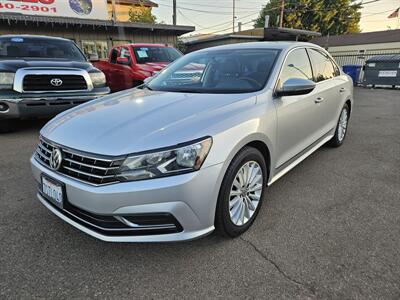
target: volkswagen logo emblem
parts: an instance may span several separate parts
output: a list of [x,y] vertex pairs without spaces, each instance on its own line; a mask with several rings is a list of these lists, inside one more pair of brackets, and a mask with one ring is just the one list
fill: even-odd
[[62,85],[63,83],[63,81],[59,78],[54,78],[50,80],[50,84],[55,87],[58,87]]
[[51,168],[56,171],[60,169],[62,162],[63,156],[61,150],[57,148],[54,148],[52,152],[50,157],[49,162]]

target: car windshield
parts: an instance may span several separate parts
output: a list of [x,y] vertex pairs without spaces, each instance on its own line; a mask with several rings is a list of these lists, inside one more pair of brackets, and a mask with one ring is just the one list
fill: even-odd
[[134,48],[135,57],[138,64],[152,63],[163,62],[172,62],[176,60],[182,56],[180,52],[173,48],[165,47],[141,47],[137,48]]
[[238,50],[219,50],[203,51],[187,55],[183,57],[168,67],[147,84],[149,89],[161,91],[204,93],[244,93],[257,91],[262,89],[266,84],[279,51],[270,49],[242,49]]
[[22,37],[9,37],[5,38],[0,38],[0,59],[21,58],[30,58],[63,59],[73,61],[86,61],[85,57],[76,45],[71,41],[52,39],[46,39]]

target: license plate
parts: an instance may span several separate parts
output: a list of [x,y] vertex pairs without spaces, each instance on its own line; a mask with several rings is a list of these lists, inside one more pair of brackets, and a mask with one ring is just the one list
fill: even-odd
[[43,176],[42,177],[42,192],[46,197],[47,199],[51,201],[56,205],[60,207],[62,207],[64,198],[63,192],[63,188],[62,184],[58,183]]
[[397,77],[397,70],[392,70],[394,71],[379,71],[378,77]]

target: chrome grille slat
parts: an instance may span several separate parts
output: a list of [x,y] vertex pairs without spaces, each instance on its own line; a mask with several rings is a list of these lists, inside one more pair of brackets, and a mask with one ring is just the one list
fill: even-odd
[[119,169],[120,167],[119,166],[115,167],[112,167],[106,168],[93,165],[86,164],[81,162],[77,162],[73,160],[68,158],[64,158],[64,160],[72,163],[81,165],[87,167],[96,169],[104,171],[113,170]]
[[77,151],[59,146],[53,145],[41,138],[40,139],[38,146],[36,150],[35,157],[38,161],[50,169],[50,160],[52,152],[55,148],[59,148],[64,155],[62,163],[60,168],[57,172],[80,181],[97,186],[107,184],[118,182],[116,176],[116,172],[122,164],[125,158],[110,159],[92,154],[87,155]]
[[51,155],[51,151],[43,146],[42,146],[40,142],[38,146],[43,150],[48,153],[50,154],[48,155]]
[[105,159],[92,156],[85,155],[81,155],[76,153],[74,153],[67,149],[63,149],[64,154],[65,153],[72,154],[70,155],[81,157],[82,159],[85,158],[91,159],[97,161],[95,160],[106,162],[110,162],[110,163],[115,161],[116,160]]
[[44,155],[39,152],[36,152],[37,155],[41,157],[39,158],[42,159],[42,157],[45,161],[49,161],[49,158],[44,156]]
[[112,178],[116,176],[114,175],[100,176],[92,174],[93,173],[89,173],[72,168],[64,166],[62,167],[64,168],[73,172],[74,172],[87,176],[96,178],[101,179]]

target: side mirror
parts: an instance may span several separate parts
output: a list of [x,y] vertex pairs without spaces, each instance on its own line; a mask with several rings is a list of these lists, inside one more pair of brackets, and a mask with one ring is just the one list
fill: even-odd
[[95,62],[99,61],[99,57],[98,54],[94,53],[93,53],[89,55],[89,61],[91,62]]
[[126,57],[118,57],[117,60],[117,64],[128,65],[130,65],[130,62],[128,58]]
[[276,95],[279,96],[285,96],[302,95],[307,94],[314,90],[316,86],[315,82],[312,81],[307,79],[297,78],[291,78],[286,81],[283,84],[280,88],[276,90]]

